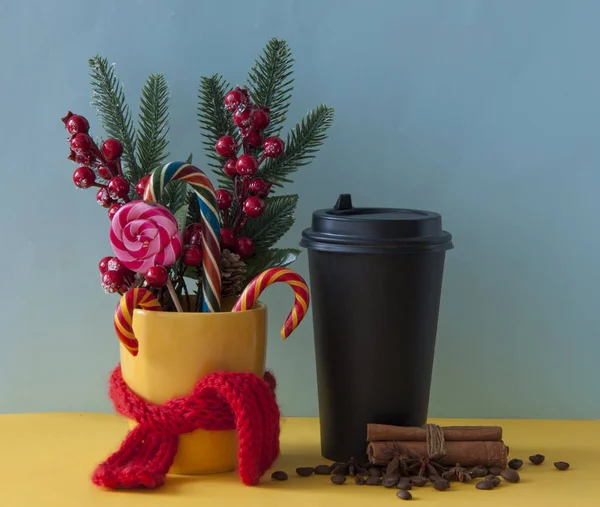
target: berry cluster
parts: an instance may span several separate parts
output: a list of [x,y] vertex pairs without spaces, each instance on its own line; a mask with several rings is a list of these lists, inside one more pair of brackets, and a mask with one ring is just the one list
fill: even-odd
[[[108,216],[111,221],[117,212],[125,203],[130,202],[130,184],[123,174],[121,163],[123,148],[119,140],[112,138],[106,139],[100,150],[89,134],[89,123],[86,117],[68,112],[62,120],[69,135],[70,154],[68,158],[80,166],[73,172],[73,182],[80,190],[97,186],[96,200],[100,206],[108,209]],[[135,274],[124,266],[116,257],[104,257],[99,264],[102,288],[108,293],[123,293],[136,284]],[[149,287],[162,287],[166,285],[168,277],[167,269],[157,265],[146,273],[146,282]],[[135,191],[141,198],[151,175],[146,175],[136,184]],[[185,265],[198,265],[200,261],[190,264],[185,263],[190,257],[189,253],[184,259]],[[193,252],[193,258],[197,259],[201,258],[201,253]]]
[[101,275],[101,285],[105,292],[110,293],[124,293],[131,287],[135,280],[135,274],[127,268],[115,257],[107,256],[100,260],[98,265]]
[[239,129],[243,153],[238,156],[239,148],[237,140],[232,136],[224,136],[218,139],[215,148],[217,153],[226,159],[223,166],[223,171],[226,176],[234,180],[234,194],[222,188],[216,191],[219,206],[222,216],[221,242],[223,247],[247,259],[254,254],[254,245],[251,239],[241,235],[248,219],[257,218],[263,214],[265,207],[264,199],[269,195],[272,184],[256,176],[262,162],[267,158],[275,158],[284,154],[284,143],[279,137],[269,137],[263,140],[263,132],[270,124],[269,109],[253,104],[246,89],[237,87],[226,94],[224,101],[226,108],[232,113],[234,122]]
[[[80,165],[73,173],[73,182],[78,188],[85,189],[92,187],[97,187],[96,199],[99,205],[108,209],[108,214],[110,221],[123,203],[129,202],[130,183],[123,177],[121,165],[121,157],[123,150],[121,142],[113,137],[104,141],[100,150],[89,134],[89,121],[81,115],[74,114],[69,111],[62,119],[66,129],[70,135],[69,139],[70,151],[68,158]],[[102,179],[106,182],[98,182]]]

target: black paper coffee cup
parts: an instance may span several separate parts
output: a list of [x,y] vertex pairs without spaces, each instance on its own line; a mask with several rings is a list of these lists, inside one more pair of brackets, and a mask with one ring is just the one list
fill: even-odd
[[349,195],[341,195],[335,208],[313,212],[312,227],[303,231],[300,244],[308,250],[317,373],[322,456],[331,460],[366,459],[366,427],[368,423],[419,426],[425,424],[427,418],[442,281],[446,250],[453,248],[451,235],[442,229],[441,215],[433,212],[418,210],[375,208],[354,208]]

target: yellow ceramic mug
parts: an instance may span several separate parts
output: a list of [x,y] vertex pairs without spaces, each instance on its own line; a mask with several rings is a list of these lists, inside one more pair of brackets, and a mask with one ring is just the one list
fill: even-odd
[[[120,353],[123,378],[132,390],[149,402],[161,404],[172,398],[189,394],[199,379],[216,371],[252,372],[262,377],[265,370],[266,348],[266,307],[260,302],[252,310],[241,312],[224,311],[216,313],[134,311],[133,330],[139,342],[138,356],[131,355],[121,344]],[[234,470],[237,465],[237,435],[235,431],[213,431],[198,430],[180,436],[178,452],[170,472],[176,474],[207,474]]]

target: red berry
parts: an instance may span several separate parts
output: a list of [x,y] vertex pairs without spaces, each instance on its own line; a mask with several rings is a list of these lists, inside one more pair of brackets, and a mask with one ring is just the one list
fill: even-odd
[[92,152],[88,152],[84,153],[75,155],[75,161],[80,164],[88,166],[92,164],[96,157],[95,156]]
[[252,125],[253,119],[253,110],[250,106],[243,105],[238,107],[234,113],[233,118],[235,124],[239,127],[248,127]]
[[258,167],[258,162],[256,158],[248,154],[244,154],[237,159],[236,164],[236,170],[239,175],[246,176],[252,176],[257,173]]
[[66,128],[68,132],[72,135],[77,135],[75,134],[82,133],[87,134],[89,130],[89,123],[86,118],[80,115],[73,115],[66,121]]
[[244,212],[248,217],[253,218],[258,217],[263,214],[265,207],[264,201],[256,196],[252,196],[245,200],[243,207]]
[[120,203],[114,203],[109,207],[108,212],[108,216],[110,221],[112,221],[114,217],[117,212],[122,206],[122,204]]
[[99,269],[102,274],[109,270],[108,269],[109,262],[114,258],[110,256],[105,256],[107,257],[102,258],[99,263],[98,265]]
[[233,178],[237,176],[236,163],[236,159],[232,158],[228,159],[224,166],[224,172],[228,177]]
[[123,275],[117,271],[108,270],[102,276],[102,287],[106,293],[124,292],[126,288]]
[[265,140],[264,145],[264,154],[266,157],[275,158],[280,156],[284,151],[284,142],[280,138],[276,137],[270,137]]
[[98,167],[98,173],[100,177],[106,180],[110,180],[113,176],[113,175],[109,168],[105,166],[102,166]]
[[93,142],[90,136],[85,133],[77,133],[70,141],[70,147],[77,155],[81,155],[85,154],[91,150],[93,145]]
[[246,136],[245,139],[247,143],[250,147],[257,148],[261,146],[263,141],[263,137],[262,135],[258,130],[254,129],[255,130],[251,130]]
[[109,138],[103,143],[102,148],[102,153],[106,159],[110,160],[114,160],[118,158],[122,155],[123,151],[123,147],[120,141],[113,138]]
[[96,177],[94,171],[88,167],[82,166],[75,170],[73,174],[73,181],[75,185],[79,188],[84,189],[88,188],[94,184]]
[[250,193],[264,199],[268,196],[272,184],[267,182],[260,178],[254,178],[249,182],[249,186],[248,188]]
[[233,201],[233,196],[228,190],[220,189],[216,191],[216,195],[218,203],[219,210],[225,210],[229,209]]
[[247,103],[247,96],[241,89],[237,88],[232,90],[226,94],[224,100],[225,106],[229,111],[233,112],[241,105]]
[[149,181],[151,176],[150,175],[146,175],[140,179],[136,185],[136,189],[135,189],[138,196],[143,197],[144,194]]
[[196,266],[202,263],[202,249],[197,245],[186,245],[183,249],[183,263],[187,266]]
[[168,274],[166,268],[162,266],[154,266],[149,268],[145,275],[146,281],[149,287],[158,288],[163,287],[167,284],[168,278]]
[[201,244],[202,224],[198,223],[195,223],[190,225],[185,229],[184,234],[184,244]]
[[133,276],[133,272],[122,264],[122,263],[117,257],[113,257],[108,261],[107,270],[110,271],[116,271],[124,277],[128,277]]
[[242,258],[247,258],[252,256],[254,252],[254,245],[251,239],[247,237],[240,237],[237,241],[237,246],[236,251],[240,256]]
[[235,238],[234,234],[232,230],[227,228],[222,228],[220,232],[220,236],[221,242],[222,247],[231,251],[234,251],[237,245],[237,242]]
[[109,182],[107,187],[109,194],[113,199],[123,199],[127,197],[130,189],[130,185],[126,179],[122,177],[117,176],[112,178]]
[[234,137],[230,136],[222,136],[217,142],[215,146],[217,153],[223,157],[233,157],[237,153],[238,147],[237,142]]
[[113,203],[113,199],[110,196],[106,188],[100,188],[97,193],[96,195],[96,199],[99,205],[105,208],[109,208]]
[[260,130],[264,130],[268,126],[270,121],[270,117],[267,108],[259,108],[254,111],[252,125],[255,129]]

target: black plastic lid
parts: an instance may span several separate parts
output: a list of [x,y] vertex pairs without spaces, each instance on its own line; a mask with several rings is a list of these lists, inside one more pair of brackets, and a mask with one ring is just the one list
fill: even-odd
[[434,212],[419,210],[384,208],[354,208],[349,194],[341,194],[334,208],[315,211],[312,218],[312,227],[303,231],[300,245],[313,250],[333,252],[362,253],[409,253],[417,251],[443,251],[453,248],[451,233],[443,230],[441,216]]

